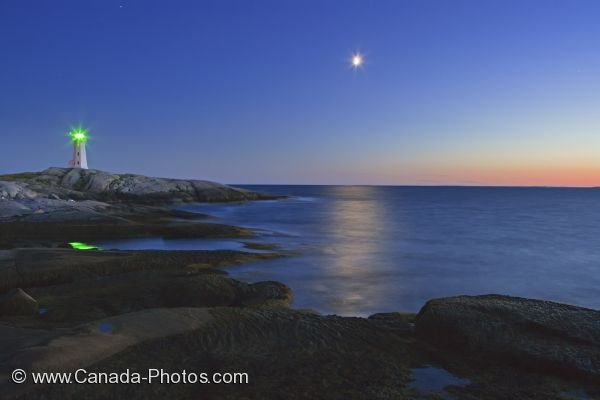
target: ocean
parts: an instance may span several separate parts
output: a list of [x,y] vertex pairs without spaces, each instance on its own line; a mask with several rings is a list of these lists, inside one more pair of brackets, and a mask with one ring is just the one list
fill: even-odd
[[[416,312],[428,299],[463,294],[471,295],[495,293],[556,301],[600,309],[600,189],[475,187],[343,186],[253,186],[244,188],[290,197],[286,199],[235,204],[190,204],[179,208],[214,215],[213,221],[254,228],[260,232],[258,241],[279,244],[283,249],[297,252],[296,256],[250,263],[227,269],[235,278],[247,281],[277,280],[286,283],[294,290],[294,307],[347,316],[365,316],[378,312]],[[210,248],[242,248],[238,240],[181,240],[141,239],[100,244],[105,247],[130,249],[149,248],[174,249]]]

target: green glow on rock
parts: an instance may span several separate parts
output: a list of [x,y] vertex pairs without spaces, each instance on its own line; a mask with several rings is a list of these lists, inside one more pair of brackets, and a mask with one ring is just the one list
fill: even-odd
[[86,143],[89,137],[87,133],[87,130],[81,127],[80,127],[72,129],[69,133],[69,137],[70,136],[72,142],[77,143]]
[[67,243],[74,249],[79,250],[99,250],[99,248],[95,246],[86,243],[80,242],[69,242],[71,243]]

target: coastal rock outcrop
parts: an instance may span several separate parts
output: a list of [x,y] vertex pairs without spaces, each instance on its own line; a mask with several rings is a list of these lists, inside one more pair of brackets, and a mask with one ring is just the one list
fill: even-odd
[[0,222],[24,218],[38,222],[106,219],[107,208],[111,206],[142,205],[159,205],[184,202],[232,202],[275,198],[268,195],[207,181],[158,178],[131,174],[114,174],[103,171],[61,168],[53,167],[37,173],[26,173],[7,175],[0,175]]
[[292,300],[293,296],[291,289],[286,285],[282,283],[273,281],[264,281],[244,286],[242,289],[242,294],[238,302],[244,306],[253,306],[258,304],[263,305],[267,302],[269,306],[279,305],[284,306],[289,306]]
[[418,336],[434,344],[445,348],[469,352],[484,357],[494,357],[522,365],[527,365],[537,370],[553,370],[600,377],[600,311],[546,301],[528,299],[496,295],[484,296],[461,296],[431,300],[422,308],[416,319],[416,332]]
[[28,188],[27,184],[20,182],[8,182],[0,180],[0,199],[4,200],[7,199],[31,199],[37,197],[38,194],[34,191]]
[[33,388],[12,384],[7,372],[17,368],[23,368],[27,370],[42,370],[53,371],[83,368],[126,349],[149,340],[191,331],[209,323],[212,318],[207,308],[161,308],[143,310],[92,322],[61,331],[41,329],[18,329],[19,338],[14,338],[16,329],[0,325],[0,333],[11,337],[13,345],[17,348],[0,362],[0,389],[3,398],[15,397]]
[[33,315],[37,314],[39,307],[37,301],[20,288],[14,288],[0,298],[0,315]]
[[[453,398],[491,400],[518,399],[543,400],[566,400],[563,391],[582,388],[595,399],[599,393],[597,385],[564,380],[545,371],[506,367],[505,363],[490,356],[489,337],[502,336],[502,324],[494,324],[494,317],[509,327],[523,319],[539,320],[550,327],[554,322],[546,313],[555,306],[531,305],[528,301],[497,296],[459,300],[457,306],[432,305],[420,315],[418,336],[413,329],[414,315],[399,313],[375,314],[368,318],[329,316],[287,308],[292,294],[290,288],[278,282],[245,283],[230,278],[220,267],[276,255],[227,251],[147,251],[129,252],[31,248],[0,251],[0,292],[17,292],[22,286],[40,304],[40,311],[33,315],[3,315],[0,322],[0,397],[23,400],[128,398],[231,399],[414,399]],[[101,373],[150,370],[214,372],[233,371],[247,373],[251,383],[247,385],[54,385],[12,384],[9,374],[16,368],[39,372],[73,371],[79,368]],[[556,304],[563,313],[559,322],[571,336],[565,334],[565,357],[585,357],[575,353],[584,340],[595,343],[594,314],[587,320],[589,311]],[[451,333],[459,316],[462,328],[479,333],[480,351],[486,358],[485,368],[460,347],[440,348],[418,339],[444,337],[445,330]],[[465,386],[448,385],[434,394],[411,384],[415,368],[432,364],[473,382]],[[523,327],[524,337],[532,343],[543,343],[531,333],[535,329]],[[522,343],[509,335],[515,342],[500,350],[509,351],[511,346],[521,349]],[[495,328],[485,333],[481,327],[489,324]],[[563,345],[558,334],[555,345]]]
[[0,176],[0,194],[8,199],[35,198],[49,198],[53,196],[63,199],[136,202],[143,204],[181,202],[216,202],[253,200],[270,197],[262,194],[209,181],[159,178],[132,174],[115,174],[98,170],[87,170],[52,167],[38,173],[21,174]]

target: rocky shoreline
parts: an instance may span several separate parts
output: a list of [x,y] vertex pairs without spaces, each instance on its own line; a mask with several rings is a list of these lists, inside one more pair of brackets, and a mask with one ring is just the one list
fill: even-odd
[[115,203],[116,202],[128,202],[138,204],[170,204],[176,202],[217,202],[271,199],[276,197],[267,195],[208,181],[160,178],[131,174],[115,174],[103,171],[52,167],[40,172],[0,175],[0,198],[14,200],[37,199],[45,198],[57,200],[96,201]]
[[[209,217],[163,208],[164,203],[188,201],[245,201],[272,197],[203,181],[182,181],[53,168],[40,173],[0,176],[0,391],[2,398],[29,399],[183,398],[190,399],[555,399],[600,398],[600,311],[550,302],[495,295],[454,297],[429,301],[418,314],[389,313],[360,318],[330,316],[289,308],[293,293],[284,283],[264,282],[249,284],[230,278],[222,268],[245,262],[288,256],[260,243],[263,253],[225,251],[79,251],[69,248],[68,242],[153,236],[197,238],[237,237],[252,245],[252,230],[211,223]],[[105,372],[159,368],[169,371],[236,371],[249,373],[249,385],[14,385],[9,378],[14,367],[32,371],[71,371],[78,368]],[[433,388],[434,377],[420,386],[415,384],[416,369],[426,367],[434,371],[448,371],[466,382]]]

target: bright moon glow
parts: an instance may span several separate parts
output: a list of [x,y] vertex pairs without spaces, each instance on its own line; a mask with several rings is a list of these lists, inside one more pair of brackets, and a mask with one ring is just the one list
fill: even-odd
[[360,53],[356,52],[358,53],[353,54],[351,60],[352,67],[356,69],[362,66],[363,62],[363,57]]

